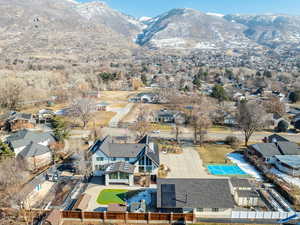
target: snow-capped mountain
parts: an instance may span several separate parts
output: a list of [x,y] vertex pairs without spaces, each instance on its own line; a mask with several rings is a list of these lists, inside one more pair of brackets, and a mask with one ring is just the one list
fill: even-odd
[[143,46],[147,46],[155,48],[214,48],[230,46],[234,46],[238,47],[239,45],[244,46],[251,44],[250,40],[246,38],[243,32],[246,29],[244,25],[228,21],[219,16],[213,15],[209,15],[193,9],[173,9],[149,21],[147,28],[137,37],[137,43]]
[[226,15],[224,18],[229,21],[239,23],[244,25],[248,28],[244,32],[245,36],[257,42],[257,43],[271,47],[277,47],[283,45],[287,46],[299,45],[300,41],[300,16],[277,15],[267,14],[265,15]]

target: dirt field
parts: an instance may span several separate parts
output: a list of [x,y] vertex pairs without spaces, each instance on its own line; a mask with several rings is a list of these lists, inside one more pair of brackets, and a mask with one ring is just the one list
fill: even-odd
[[[131,123],[135,121],[139,112],[139,108],[140,104],[135,104],[131,110],[127,115],[127,116],[121,121],[127,123]],[[143,106],[148,113],[149,113],[153,111],[163,109],[164,107],[163,105],[153,104],[142,104],[142,108]]]
[[223,144],[222,145],[214,144],[206,144],[202,147],[199,147],[197,148],[201,158],[203,161],[204,165],[209,164],[225,164],[228,162],[230,162],[230,160],[226,159],[226,155],[229,153],[234,151],[231,147],[231,146]]

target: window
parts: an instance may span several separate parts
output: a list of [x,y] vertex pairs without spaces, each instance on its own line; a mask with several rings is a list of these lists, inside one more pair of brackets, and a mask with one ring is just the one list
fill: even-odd
[[101,165],[95,165],[95,169],[101,171],[105,170],[105,166]]
[[128,156],[127,158],[126,156],[125,161],[128,162],[129,160]]
[[119,177],[120,175],[120,179],[129,179],[129,174],[125,173],[121,173],[120,171]]
[[96,161],[104,161],[104,157],[96,157]]
[[205,210],[202,208],[197,208],[196,211],[199,212],[203,212]]
[[219,209],[217,208],[212,208],[212,212],[219,212]]
[[109,178],[112,179],[118,179],[118,173],[111,173],[110,175],[109,173]]
[[116,158],[115,157],[110,160],[112,161],[116,161]]

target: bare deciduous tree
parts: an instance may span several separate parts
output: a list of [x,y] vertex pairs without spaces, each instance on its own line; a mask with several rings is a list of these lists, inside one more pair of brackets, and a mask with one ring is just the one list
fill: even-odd
[[267,112],[269,113],[273,113],[281,117],[285,114],[286,110],[285,108],[285,104],[282,102],[281,102],[279,98],[271,96],[268,100],[264,101],[264,105]]
[[4,108],[6,108],[10,110],[15,110],[19,109],[23,97],[22,92],[23,94],[23,88],[24,88],[22,84],[19,80],[10,78],[10,79],[3,80],[1,81],[0,92],[0,105]]
[[266,114],[264,107],[256,102],[250,102],[246,103],[242,103],[238,106],[237,119],[238,127],[243,131],[245,140],[245,146],[247,146],[250,139],[254,132],[258,130],[263,128],[266,124],[267,121]]
[[71,106],[71,112],[73,116],[79,118],[82,122],[83,124],[83,128],[87,128],[85,127],[87,126],[89,121],[91,120],[93,112],[95,112],[96,108],[96,103],[94,99],[90,98],[80,98],[74,100]]
[[142,138],[150,132],[151,132],[152,129],[150,123],[148,122],[148,118],[149,116],[147,111],[143,105],[141,104],[140,103],[138,110],[137,120],[136,121],[131,128],[135,133],[136,131],[136,139],[138,140]]

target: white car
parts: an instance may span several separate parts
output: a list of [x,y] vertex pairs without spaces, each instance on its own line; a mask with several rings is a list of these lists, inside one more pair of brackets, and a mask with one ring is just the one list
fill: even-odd
[[160,130],[155,130],[151,132],[154,134],[160,134]]

